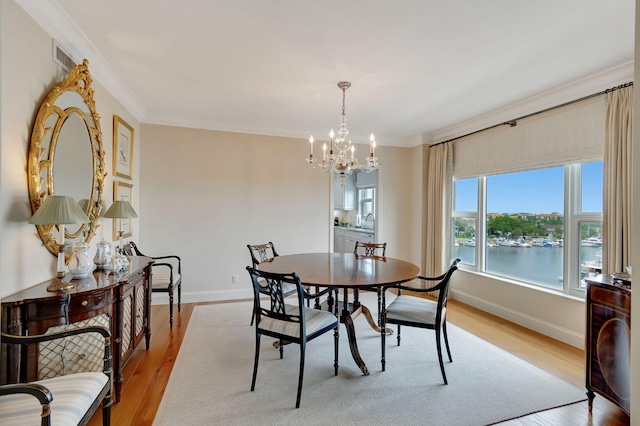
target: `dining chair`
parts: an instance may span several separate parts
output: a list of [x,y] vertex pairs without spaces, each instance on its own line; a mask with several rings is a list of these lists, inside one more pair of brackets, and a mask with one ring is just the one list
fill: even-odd
[[154,260],[166,260],[166,262],[155,262],[152,266],[153,275],[151,281],[152,285],[151,292],[168,293],[169,298],[170,328],[173,326],[173,314],[174,290],[177,288],[178,301],[177,306],[179,313],[181,310],[181,280],[182,276],[181,269],[181,258],[176,255],[152,256],[144,255],[133,241],[124,244],[123,253],[130,256],[135,255],[148,257]]
[[[255,269],[262,262],[271,260],[276,257],[279,256],[272,242],[269,242],[265,244],[251,245],[247,244],[252,260],[252,265]],[[295,285],[290,283],[284,283],[283,289],[284,297],[292,295],[296,293]],[[264,280],[260,280],[261,286],[261,293],[267,295],[269,294],[269,290]],[[252,314],[250,325],[253,325],[255,314],[255,306],[252,312]]]
[[[354,254],[358,257],[368,257],[375,256],[384,257],[386,254],[386,242],[382,243],[368,243],[357,241],[354,248]],[[381,325],[380,315],[381,311],[381,289],[377,288],[361,288],[360,290],[375,292],[377,293],[377,321],[375,322],[379,328]],[[354,297],[359,297],[357,288],[354,292]],[[371,322],[374,320],[371,318],[366,318]],[[364,315],[370,315],[370,313],[367,314],[368,310]]]
[[[338,375],[338,357],[339,325],[337,304],[332,312],[306,307],[304,301],[334,292],[337,301],[337,289],[326,288],[316,294],[309,294],[303,287],[297,273],[281,274],[263,272],[249,266],[247,268],[253,284],[256,342],[255,355],[251,391],[255,390],[260,350],[260,341],[262,335],[270,336],[289,343],[297,343],[300,348],[300,357],[296,407],[299,409],[304,371],[306,343],[334,329],[334,375]],[[284,288],[287,283],[291,283],[296,287],[296,304],[285,304]],[[266,284],[270,301],[268,306],[262,307],[259,299]],[[283,359],[282,344],[280,344],[280,358]]]
[[[383,331],[387,324],[397,324],[397,345],[400,346],[401,338],[400,330],[403,325],[434,330],[436,335],[436,344],[439,362],[444,384],[448,384],[444,367],[441,344],[441,335],[443,336],[449,360],[452,362],[446,327],[446,311],[450,279],[461,259],[455,259],[446,273],[436,277],[430,277],[418,276],[417,279],[427,282],[436,283],[427,288],[419,288],[397,284],[383,289],[382,297],[381,327]],[[438,292],[437,300],[402,294],[402,290],[420,293]],[[385,291],[390,288],[398,290],[398,296],[386,307]],[[381,332],[382,353],[381,362],[383,371],[385,371],[386,358],[385,360],[386,333]]]

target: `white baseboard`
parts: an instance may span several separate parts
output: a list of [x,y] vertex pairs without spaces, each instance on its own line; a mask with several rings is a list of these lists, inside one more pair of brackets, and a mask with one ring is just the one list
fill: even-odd
[[[194,303],[237,300],[253,300],[253,295],[251,289],[235,290],[204,291],[200,292],[185,292],[184,287],[181,296],[182,303]],[[169,298],[167,293],[152,293],[152,305],[169,304]],[[174,303],[177,303],[177,291],[174,291]]]
[[584,349],[585,335],[567,329],[545,321],[543,319],[529,316],[513,310],[505,306],[497,305],[493,303],[469,294],[451,289],[451,298],[490,313],[504,319],[560,341],[578,348]]

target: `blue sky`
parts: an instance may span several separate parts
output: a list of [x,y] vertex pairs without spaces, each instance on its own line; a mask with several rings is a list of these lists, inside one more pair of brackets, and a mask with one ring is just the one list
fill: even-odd
[[[558,167],[545,169],[491,176],[487,177],[487,213],[540,213],[563,212],[564,197],[563,193],[564,181],[564,167]],[[602,162],[584,164],[582,170],[582,212],[602,212]],[[476,179],[464,179],[456,182],[456,192],[455,209],[459,211],[475,211],[477,203]]]

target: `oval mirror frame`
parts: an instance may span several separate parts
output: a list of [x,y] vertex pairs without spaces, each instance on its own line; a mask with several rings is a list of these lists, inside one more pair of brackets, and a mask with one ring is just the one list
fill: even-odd
[[[91,187],[86,213],[90,220],[88,224],[83,224],[76,230],[65,232],[65,239],[81,237],[82,241],[89,242],[95,234],[103,204],[102,199],[105,175],[104,153],[100,123],[100,118],[96,111],[93,97],[92,78],[88,69],[88,62],[85,58],[82,64],[75,65],[63,82],[49,92],[43,101],[38,111],[34,125],[29,146],[27,171],[28,175],[28,193],[33,215],[47,196],[55,194],[54,177],[53,173],[56,147],[62,126],[67,118],[74,114],[80,115],[87,129],[87,142],[91,146],[92,177]],[[58,249],[54,229],[56,225],[36,225],[41,240],[50,253],[57,257]],[[68,105],[68,101],[60,99],[68,93],[80,95],[83,105]],[[62,193],[57,195],[71,195]]]

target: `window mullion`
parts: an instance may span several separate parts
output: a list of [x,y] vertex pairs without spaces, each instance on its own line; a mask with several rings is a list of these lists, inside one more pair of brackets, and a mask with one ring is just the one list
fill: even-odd
[[578,189],[580,181],[580,169],[579,165],[573,164],[565,167],[565,186],[564,190],[565,200],[564,238],[563,257],[563,293],[571,294],[572,283],[579,281],[579,270],[578,253],[579,237],[578,222],[576,219],[577,210],[580,203],[580,195]]
[[478,179],[478,205],[476,222],[477,220],[476,239],[476,266],[478,271],[484,271],[485,267],[487,235],[486,228],[487,221],[486,202],[486,177],[482,177]]

